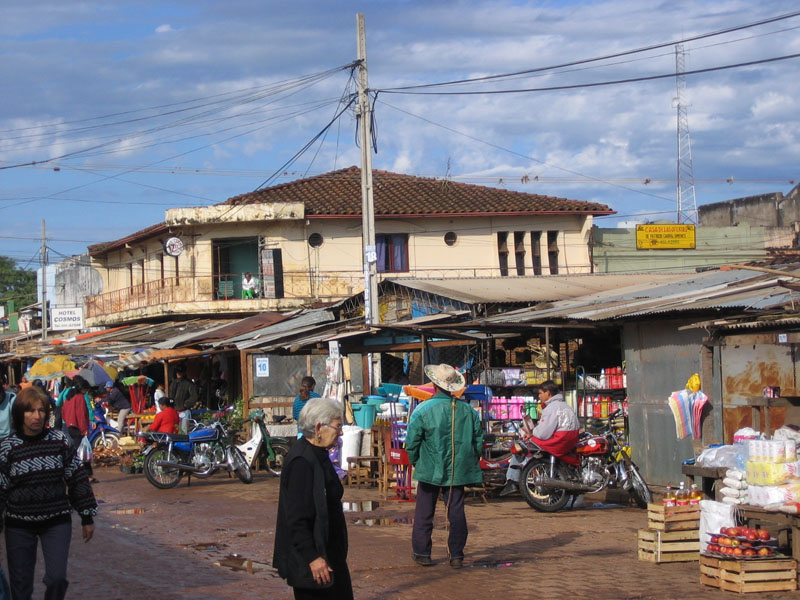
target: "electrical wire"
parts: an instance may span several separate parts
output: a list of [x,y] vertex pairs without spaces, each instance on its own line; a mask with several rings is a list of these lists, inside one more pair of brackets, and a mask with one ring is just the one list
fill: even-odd
[[587,59],[583,59],[546,67],[541,67],[503,74],[494,75],[429,84],[424,84],[391,88],[383,88],[378,91],[388,92],[398,92],[402,90],[408,90],[487,81],[556,69],[615,58],[680,44],[725,34],[800,16],[800,10],[743,25],[735,26],[686,38],[680,40],[660,43],[640,48]]

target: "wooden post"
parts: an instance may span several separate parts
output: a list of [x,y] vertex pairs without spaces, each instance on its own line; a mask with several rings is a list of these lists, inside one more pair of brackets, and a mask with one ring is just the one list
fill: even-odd
[[166,397],[170,397],[169,386],[169,362],[166,360],[162,361],[164,369],[164,389]]
[[242,414],[243,418],[249,415],[250,405],[250,400],[253,395],[253,389],[250,366],[250,356],[246,350],[240,350],[240,361],[241,383],[243,405]]
[[420,373],[421,379],[420,383],[423,384],[425,383],[425,374],[424,369],[426,365],[427,345],[427,338],[423,333],[421,336],[421,361]]

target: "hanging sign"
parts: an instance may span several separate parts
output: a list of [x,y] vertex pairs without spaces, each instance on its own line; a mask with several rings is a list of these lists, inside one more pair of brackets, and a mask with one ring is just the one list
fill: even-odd
[[169,237],[164,243],[164,249],[166,253],[170,256],[177,257],[182,253],[184,249],[184,245],[182,241],[179,237]]
[[82,307],[75,307],[73,308],[52,308],[50,311],[51,319],[50,317],[49,329],[56,331],[79,330],[84,328],[84,316]]
[[665,224],[661,225],[636,225],[636,246],[637,250],[661,249],[695,249],[696,245],[695,230],[695,225],[675,224]]

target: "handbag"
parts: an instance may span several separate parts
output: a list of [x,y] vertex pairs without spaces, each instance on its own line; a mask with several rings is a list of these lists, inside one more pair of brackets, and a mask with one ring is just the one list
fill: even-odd
[[81,440],[77,450],[77,455],[81,462],[88,463],[92,462],[93,458],[93,453],[91,445],[88,439],[85,435]]

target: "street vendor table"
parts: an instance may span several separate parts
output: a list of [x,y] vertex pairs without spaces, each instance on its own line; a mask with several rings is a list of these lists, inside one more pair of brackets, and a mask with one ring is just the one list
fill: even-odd
[[791,550],[792,557],[800,560],[800,516],[788,514],[780,512],[767,511],[762,508],[745,505],[740,505],[737,508],[749,527],[754,527],[756,523],[762,523],[777,524],[781,529],[789,529]]
[[126,426],[129,430],[132,423],[133,427],[133,431],[138,433],[149,426],[155,418],[155,413],[144,413],[138,414],[130,413],[126,419]]
[[724,478],[727,468],[725,467],[704,467],[696,465],[682,465],[682,473],[690,478],[691,482],[696,483],[698,477],[700,480],[700,488],[703,492],[705,497],[712,499],[716,499],[714,485],[716,481]]

